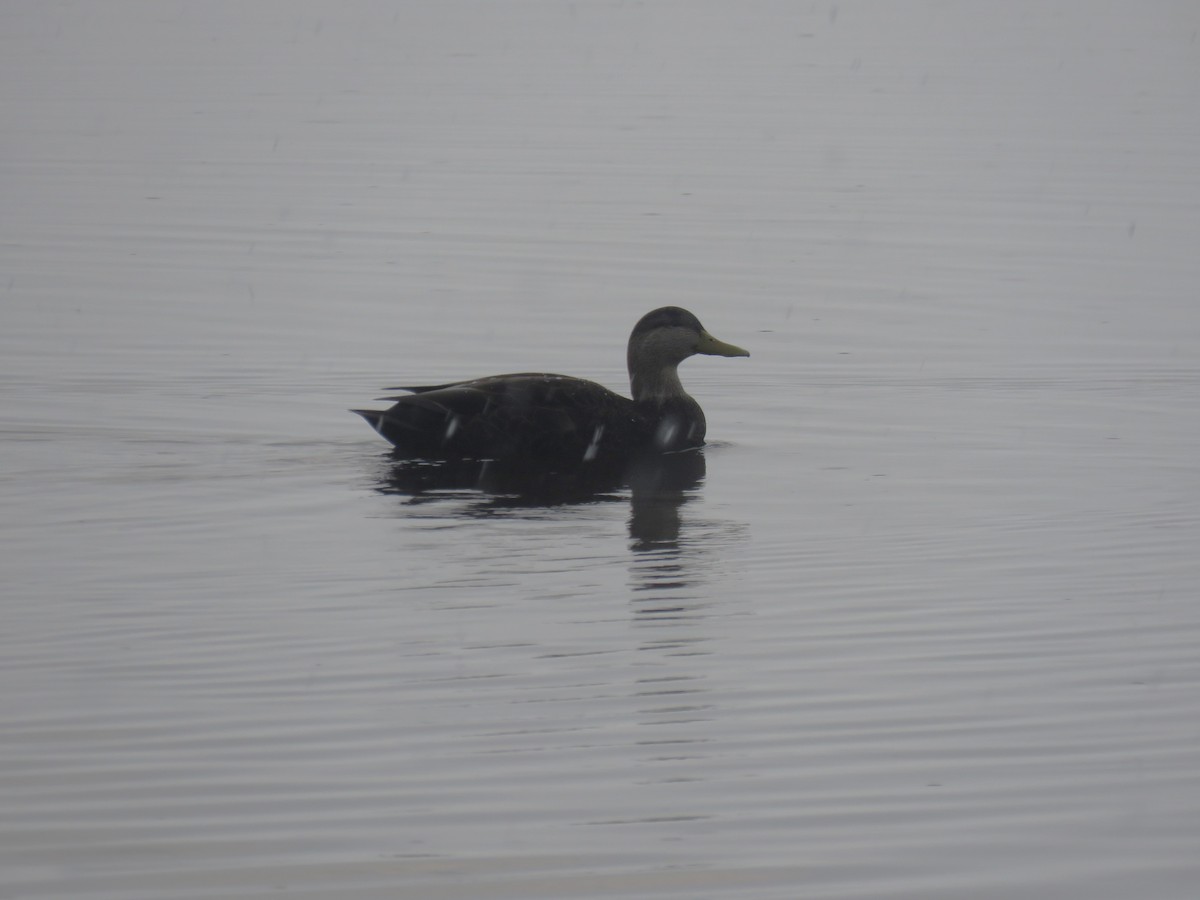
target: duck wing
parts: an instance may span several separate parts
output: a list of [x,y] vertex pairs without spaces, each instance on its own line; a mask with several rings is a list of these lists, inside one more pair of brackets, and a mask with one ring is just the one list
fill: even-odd
[[633,402],[596,383],[582,379],[553,374],[519,373],[440,385],[404,388],[412,393],[394,399],[394,405],[385,411],[356,410],[405,457],[433,459],[499,459],[530,463],[549,461],[589,461],[628,453],[646,441],[649,428],[644,417]]

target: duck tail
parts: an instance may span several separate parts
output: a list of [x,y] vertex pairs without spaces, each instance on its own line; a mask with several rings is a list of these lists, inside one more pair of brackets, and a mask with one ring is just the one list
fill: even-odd
[[378,433],[383,434],[381,428],[384,411],[378,410],[350,409],[349,411],[360,416]]

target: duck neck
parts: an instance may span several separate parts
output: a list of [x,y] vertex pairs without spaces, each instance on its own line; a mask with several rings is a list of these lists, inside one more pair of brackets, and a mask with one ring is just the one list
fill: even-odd
[[631,392],[633,400],[637,403],[647,403],[663,405],[672,401],[688,397],[682,386],[676,364],[657,367],[645,367],[631,368],[630,372]]

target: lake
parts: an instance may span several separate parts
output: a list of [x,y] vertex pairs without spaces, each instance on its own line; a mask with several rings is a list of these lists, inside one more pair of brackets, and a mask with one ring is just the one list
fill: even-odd
[[[198,900],[216,897],[465,898],[1049,898],[1183,900],[1200,880],[1200,297],[1200,11],[1193,3],[687,2],[56,2],[17,0],[0,8],[3,210],[0,220],[0,562],[4,627],[0,633],[0,895],[15,898]],[[350,409],[369,405],[386,387],[526,370],[579,374],[626,394],[625,339],[643,312],[682,305],[750,359],[692,358],[680,376],[707,412],[709,445],[642,476],[597,483],[562,476],[518,484],[402,465]]]

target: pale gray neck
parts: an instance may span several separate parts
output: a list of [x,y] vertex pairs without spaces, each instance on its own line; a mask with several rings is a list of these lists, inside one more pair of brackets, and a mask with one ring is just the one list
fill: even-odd
[[662,403],[688,396],[684,390],[675,364],[665,366],[641,367],[630,372],[632,398],[636,402],[645,402]]

